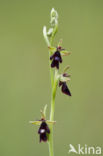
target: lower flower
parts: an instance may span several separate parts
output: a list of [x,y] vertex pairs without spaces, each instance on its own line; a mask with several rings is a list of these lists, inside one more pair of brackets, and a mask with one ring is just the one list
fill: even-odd
[[40,136],[40,143],[41,141],[46,142],[48,139],[47,134],[51,133],[50,132],[50,130],[45,120],[43,120],[38,131],[38,133]]

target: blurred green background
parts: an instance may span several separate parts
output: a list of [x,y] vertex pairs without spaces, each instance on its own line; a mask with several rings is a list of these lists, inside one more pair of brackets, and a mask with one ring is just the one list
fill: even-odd
[[0,156],[49,156],[47,144],[43,143],[39,144],[39,137],[37,133],[39,127],[29,124],[30,120],[40,119],[40,110],[45,106],[43,105],[48,104],[48,111],[47,115],[49,118],[50,102],[50,84],[48,58],[48,50],[42,35],[42,29],[44,25],[49,26],[50,14],[51,7],[53,7],[59,12],[59,28],[54,45],[56,46],[61,37],[63,40],[63,46],[67,49],[72,49],[72,55],[63,58],[63,63],[61,66],[61,72],[68,63],[71,67],[69,71],[71,75],[71,80],[69,84],[69,87],[72,93],[72,97],[71,98],[61,93],[60,88],[58,88],[58,92],[56,98],[55,119],[57,122],[54,129],[54,144],[55,156],[68,156],[69,144],[76,146],[78,144],[92,146],[103,146],[103,0],[57,0],[53,1],[49,0],[0,0]]

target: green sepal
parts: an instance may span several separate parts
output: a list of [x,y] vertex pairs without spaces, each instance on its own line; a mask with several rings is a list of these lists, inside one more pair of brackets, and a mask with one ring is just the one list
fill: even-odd
[[48,46],[50,47],[48,47],[52,54],[55,52],[56,52],[56,48],[54,47]]
[[71,52],[64,50],[60,51],[60,52],[62,56],[66,56],[71,54]]
[[29,123],[36,125],[41,125],[42,121],[37,120],[39,121],[29,121]]
[[[42,121],[43,120],[38,120],[36,121],[29,121],[29,123],[36,125],[41,125]],[[55,124],[57,122],[55,121],[45,120],[45,121],[48,125]]]
[[55,124],[57,122],[55,121],[46,120],[46,122],[48,125]]
[[61,74],[59,78],[60,81],[65,82],[70,81],[70,76],[67,76],[65,77]]

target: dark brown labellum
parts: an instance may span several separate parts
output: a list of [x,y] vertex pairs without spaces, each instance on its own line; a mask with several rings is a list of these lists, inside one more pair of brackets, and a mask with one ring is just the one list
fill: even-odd
[[43,121],[42,122],[38,131],[38,133],[40,136],[40,143],[41,141],[46,142],[48,139],[47,134],[51,133],[50,132],[50,130],[45,120]]
[[59,51],[56,51],[50,58],[50,60],[52,60],[51,66],[52,68],[57,67],[55,68],[59,69],[59,63],[62,63],[62,59],[61,55]]
[[63,82],[59,81],[59,88],[61,85],[61,91],[65,94],[69,96],[71,96],[71,93],[66,83],[67,82]]

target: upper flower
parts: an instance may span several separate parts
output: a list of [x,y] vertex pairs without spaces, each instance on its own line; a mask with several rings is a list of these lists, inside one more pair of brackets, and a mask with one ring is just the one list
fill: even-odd
[[63,49],[59,46],[58,46],[56,50],[56,52],[54,52],[54,53],[50,58],[50,60],[52,60],[51,66],[52,68],[57,67],[55,68],[59,69],[59,63],[62,63],[62,58],[60,52],[61,51],[65,49]]

